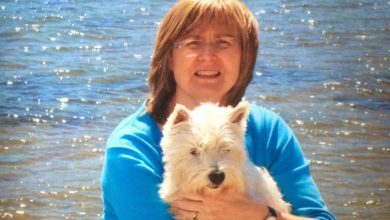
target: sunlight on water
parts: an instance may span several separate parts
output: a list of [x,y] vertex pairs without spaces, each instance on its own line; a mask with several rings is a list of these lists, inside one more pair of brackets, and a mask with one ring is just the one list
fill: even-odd
[[[147,96],[146,81],[155,33],[163,15],[174,1],[127,1],[107,2],[54,0],[40,1],[26,1],[14,0],[0,2],[0,87],[1,91],[0,106],[0,218],[9,219],[99,219],[102,211],[100,196],[100,175],[107,137],[119,121],[136,110]],[[389,122],[390,100],[390,37],[389,15],[390,3],[385,1],[329,1],[323,2],[301,1],[254,1],[245,1],[260,22],[260,50],[253,81],[247,91],[245,98],[280,114],[294,130],[312,166],[313,175],[329,207],[339,219],[386,219],[390,214],[390,181],[388,168],[390,159],[390,126]]]

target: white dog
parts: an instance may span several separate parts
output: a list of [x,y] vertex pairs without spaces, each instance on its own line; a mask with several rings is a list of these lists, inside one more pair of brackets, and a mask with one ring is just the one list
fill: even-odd
[[236,107],[221,107],[208,103],[203,104],[191,111],[181,105],[177,105],[164,126],[161,144],[165,166],[164,179],[159,192],[162,199],[168,203],[172,202],[175,192],[193,192],[208,195],[216,196],[222,193],[230,193],[235,192],[244,193],[253,200],[264,203],[281,212],[290,212],[290,205],[283,200],[275,182],[265,169],[256,167],[249,159],[246,152],[244,138],[246,123],[249,112],[249,103],[242,102]]

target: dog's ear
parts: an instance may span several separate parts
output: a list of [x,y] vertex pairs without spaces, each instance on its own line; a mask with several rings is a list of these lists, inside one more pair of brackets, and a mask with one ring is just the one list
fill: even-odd
[[233,123],[237,123],[239,124],[245,120],[245,122],[249,113],[249,106],[248,102],[243,101],[245,102],[240,102],[233,110],[231,113],[230,117],[230,121]]
[[177,104],[174,109],[173,114],[172,112],[173,120],[173,125],[175,125],[182,122],[187,121],[188,121],[189,117],[189,113],[187,108],[185,106],[178,104]]

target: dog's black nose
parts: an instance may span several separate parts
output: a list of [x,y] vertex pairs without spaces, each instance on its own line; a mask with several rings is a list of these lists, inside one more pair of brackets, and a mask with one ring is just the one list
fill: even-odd
[[209,177],[210,181],[216,186],[220,185],[224,180],[225,178],[225,174],[222,172],[218,170],[214,170],[216,171],[211,172],[208,177]]

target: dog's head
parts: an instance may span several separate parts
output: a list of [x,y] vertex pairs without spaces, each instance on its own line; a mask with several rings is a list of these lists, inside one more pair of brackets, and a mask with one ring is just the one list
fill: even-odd
[[231,107],[218,107],[217,105],[208,103],[203,104],[191,111],[181,105],[177,105],[165,124],[163,128],[163,137],[161,143],[164,155],[163,160],[165,164],[165,178],[172,178],[172,181],[179,185],[182,191],[203,193],[210,194],[217,194],[223,191],[244,191],[243,174],[243,170],[246,157],[244,138],[246,127],[246,122],[249,112],[249,104],[246,102],[241,102],[235,108]]

